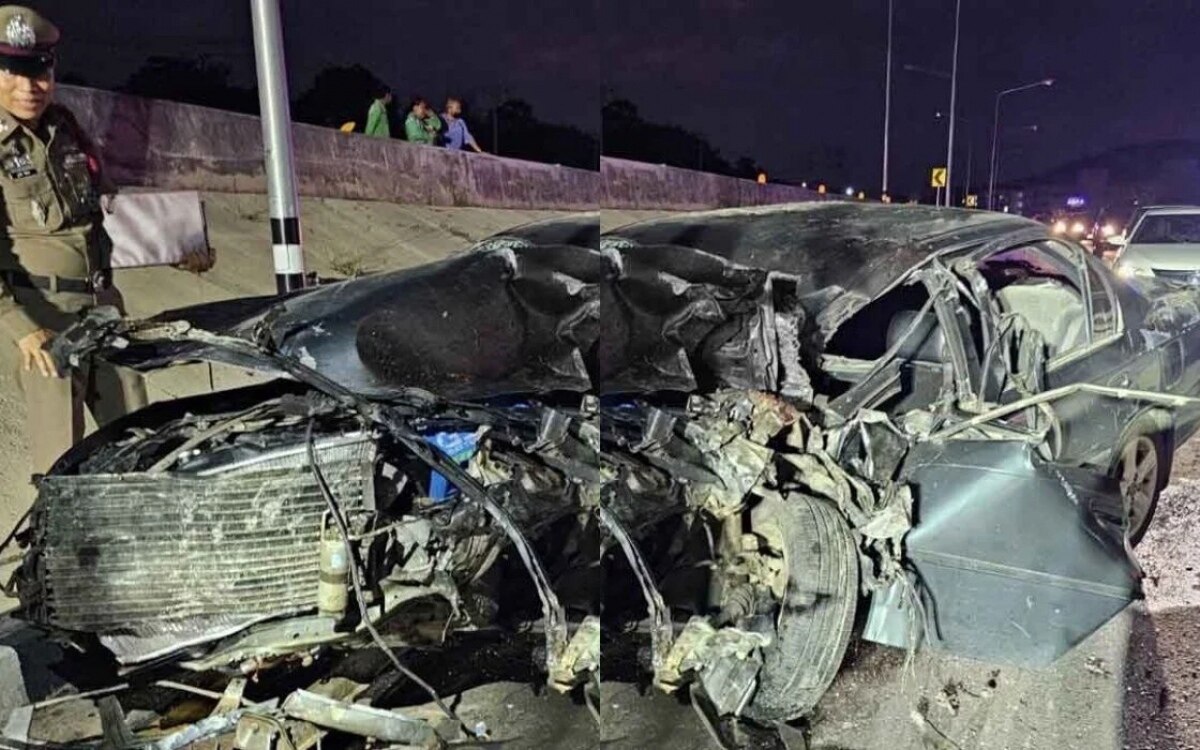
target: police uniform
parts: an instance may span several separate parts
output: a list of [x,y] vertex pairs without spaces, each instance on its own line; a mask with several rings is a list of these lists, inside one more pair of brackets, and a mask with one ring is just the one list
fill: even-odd
[[[87,309],[101,303],[122,307],[119,293],[113,288],[99,197],[102,176],[98,156],[68,109],[52,103],[34,126],[23,123],[0,107],[0,191],[4,212],[0,238],[0,327],[16,342],[41,328],[60,333]],[[47,378],[35,369],[27,372],[18,362],[19,382],[27,404],[27,425],[34,472],[43,472],[84,433],[84,406],[89,407],[97,424],[103,424],[147,404],[144,385],[139,375],[98,361],[60,378]],[[60,32],[36,12],[18,5],[0,8],[0,66],[18,75],[36,73],[39,65],[53,64],[53,50]]]

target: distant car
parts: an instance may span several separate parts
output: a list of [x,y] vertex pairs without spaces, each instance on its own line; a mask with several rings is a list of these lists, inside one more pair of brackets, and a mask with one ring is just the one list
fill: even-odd
[[1127,238],[1116,240],[1121,247],[1117,254],[1114,267],[1118,275],[1128,280],[1155,280],[1179,284],[1200,285],[1200,206],[1161,206],[1142,209],[1136,214]]
[[1119,224],[1110,216],[1102,212],[1094,216],[1085,213],[1059,214],[1049,222],[1054,236],[1073,239],[1095,255],[1103,258],[1107,254],[1115,252],[1118,246],[1112,243],[1113,238],[1119,235]]

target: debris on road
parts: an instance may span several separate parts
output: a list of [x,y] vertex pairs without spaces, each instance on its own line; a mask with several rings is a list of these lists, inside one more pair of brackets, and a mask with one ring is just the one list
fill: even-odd
[[1107,667],[1104,659],[1096,656],[1089,656],[1085,662],[1085,668],[1091,673],[1095,675],[1107,678],[1112,677],[1112,673]]

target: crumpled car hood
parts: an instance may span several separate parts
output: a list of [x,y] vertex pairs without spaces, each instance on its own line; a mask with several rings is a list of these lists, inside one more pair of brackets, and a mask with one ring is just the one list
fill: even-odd
[[[306,290],[290,296],[235,300],[170,311],[142,323],[185,323],[192,328],[254,345],[265,354],[285,356],[362,396],[382,399],[418,388],[455,400],[559,391],[606,393],[685,391],[718,385],[773,390],[781,386],[780,337],[776,329],[773,277],[762,270],[742,267],[718,256],[684,246],[650,247],[605,243],[601,251],[573,245],[541,245],[501,240],[482,243],[468,253],[439,262]],[[139,337],[123,349],[108,349],[103,356],[138,370],[151,370],[184,361],[206,360],[276,371],[279,362],[208,342]],[[798,344],[793,330],[788,352]]]

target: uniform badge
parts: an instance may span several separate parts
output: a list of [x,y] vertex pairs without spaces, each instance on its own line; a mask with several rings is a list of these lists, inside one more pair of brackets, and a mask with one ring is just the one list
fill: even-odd
[[46,226],[47,214],[46,207],[40,202],[35,199],[31,201],[31,212],[35,221],[39,226],[44,227]]
[[36,43],[36,34],[22,14],[17,14],[7,23],[6,32],[8,44],[13,47],[21,49],[32,49]]
[[26,154],[20,154],[18,153],[3,157],[0,161],[0,165],[8,178],[14,180],[26,178],[35,175],[37,171],[30,156]]

